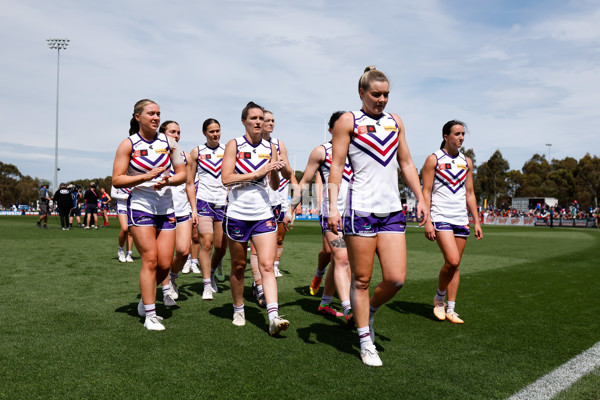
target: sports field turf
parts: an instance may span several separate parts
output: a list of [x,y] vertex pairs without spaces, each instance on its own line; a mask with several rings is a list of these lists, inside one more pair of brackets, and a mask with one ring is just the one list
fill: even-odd
[[[268,336],[266,314],[250,297],[251,272],[246,273],[246,327],[232,326],[232,303],[228,282],[219,283],[220,291],[212,302],[202,301],[202,278],[198,275],[180,275],[180,307],[167,309],[158,301],[158,314],[164,316],[165,332],[148,332],[137,315],[139,256],[132,265],[119,263],[116,256],[118,225],[113,217],[110,229],[60,231],[57,220],[51,216],[50,230],[37,230],[34,217],[0,217],[1,288],[0,315],[0,399],[159,399],[503,399],[515,393],[600,341],[600,310],[597,299],[600,287],[600,231],[595,229],[561,229],[484,226],[484,240],[469,240],[463,261],[457,311],[466,322],[463,326],[433,320],[431,304],[442,259],[437,245],[426,240],[421,229],[408,228],[408,275],[405,287],[375,315],[376,343],[384,364],[381,368],[367,368],[360,360],[357,335],[338,320],[315,314],[320,297],[308,295],[307,288],[315,270],[316,256],[321,244],[318,224],[298,222],[287,238],[281,265],[284,276],[278,280],[280,311],[292,324],[281,339]],[[600,399],[600,373],[598,368],[561,395],[561,399]],[[373,283],[379,282],[380,274],[377,265]]]

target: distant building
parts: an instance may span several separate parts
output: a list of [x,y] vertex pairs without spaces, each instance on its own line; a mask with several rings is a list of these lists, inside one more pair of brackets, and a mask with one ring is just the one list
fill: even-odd
[[551,207],[558,205],[558,199],[549,197],[522,197],[520,198],[513,198],[511,208],[517,210],[521,212],[526,212],[533,209],[536,209],[538,204],[543,208],[545,204]]

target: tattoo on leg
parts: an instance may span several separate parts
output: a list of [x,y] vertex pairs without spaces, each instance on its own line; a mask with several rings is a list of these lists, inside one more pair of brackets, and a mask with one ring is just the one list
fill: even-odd
[[331,241],[331,245],[332,247],[341,248],[346,248],[346,246],[344,240],[340,237],[337,238]]

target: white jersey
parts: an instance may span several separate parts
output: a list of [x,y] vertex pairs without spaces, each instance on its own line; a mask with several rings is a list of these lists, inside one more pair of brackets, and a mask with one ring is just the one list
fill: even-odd
[[352,168],[354,175],[350,185],[346,210],[353,210],[381,214],[403,210],[398,189],[398,173],[399,165],[397,160],[398,138],[399,127],[390,113],[384,113],[378,118],[374,118],[361,111],[352,111],[354,118],[354,128],[349,147],[347,156]]
[[131,193],[131,188],[116,188],[112,185],[110,195],[112,199],[118,200],[122,200],[127,201]]
[[227,200],[227,190],[222,182],[221,175],[221,169],[225,146],[220,144],[215,148],[210,148],[205,144],[198,146],[197,171],[197,183],[196,198],[220,206],[225,205]]
[[[226,212],[226,216],[236,219],[250,221],[256,221],[266,219],[273,216],[269,195],[272,191],[268,184],[268,179],[265,177],[259,180],[251,182],[236,184],[230,187],[228,195],[228,200]],[[270,161],[273,156],[271,149],[271,145],[269,141],[262,139],[260,143],[256,145],[251,144],[244,135],[235,139],[237,147],[236,154],[235,173],[241,174],[245,174],[254,172]]]
[[[319,168],[323,186],[321,208],[321,214],[324,218],[328,216],[329,209],[328,188],[328,182],[332,159],[332,145],[330,141],[321,145],[325,151],[325,157]],[[349,184],[353,177],[352,168],[347,158],[346,158],[341,185],[339,189],[337,202],[338,210],[342,215],[344,211],[346,203]]]
[[128,137],[132,144],[132,148],[131,157],[127,173],[131,176],[146,174],[154,168],[165,167],[165,171],[150,181],[144,182],[132,188],[129,200],[129,207],[134,210],[143,211],[155,215],[166,215],[174,212],[170,185],[157,190],[152,187],[162,180],[164,176],[169,176],[171,167],[171,149],[177,145],[169,140],[165,134],[157,132],[153,141],[146,141],[137,133]]
[[455,157],[450,156],[442,149],[433,153],[437,160],[431,198],[431,218],[432,222],[444,222],[456,225],[465,225],[469,224],[466,206],[466,193],[465,184],[468,171],[468,164],[467,159],[461,152]]
[[[186,182],[183,182],[181,185],[171,187],[175,216],[180,217],[187,216],[191,214],[191,206],[188,199],[186,189]],[[186,167],[187,165],[187,160],[185,154],[183,150],[181,150],[181,154],[185,162]],[[175,173],[173,169],[172,168],[171,173],[173,176]]]

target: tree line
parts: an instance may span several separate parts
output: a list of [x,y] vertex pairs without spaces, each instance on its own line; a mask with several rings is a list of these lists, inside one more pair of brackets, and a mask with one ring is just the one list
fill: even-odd
[[496,150],[489,159],[478,166],[475,162],[475,155],[472,149],[460,149],[474,162],[474,189],[480,204],[487,199],[487,204],[494,205],[505,204],[510,205],[512,197],[553,197],[558,199],[558,204],[567,208],[575,199],[583,209],[598,207],[598,198],[600,194],[600,160],[596,155],[592,156],[588,153],[578,161],[572,157],[567,157],[563,159],[553,159],[549,162],[544,155],[535,154],[522,166],[521,170],[510,170],[508,161],[504,159],[500,151]]
[[[0,161],[0,208],[10,208],[11,205],[27,205],[31,207],[36,206],[38,198],[38,191],[42,184],[50,184],[47,180],[37,178],[22,174],[15,165],[4,163]],[[65,182],[67,184],[72,184],[85,190],[90,187],[90,182],[96,182],[97,187],[105,187],[109,193],[112,183],[112,177],[108,176],[104,178],[88,179],[82,179]]]

